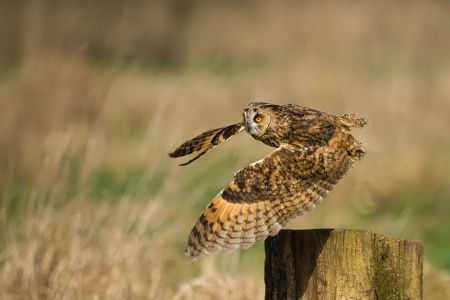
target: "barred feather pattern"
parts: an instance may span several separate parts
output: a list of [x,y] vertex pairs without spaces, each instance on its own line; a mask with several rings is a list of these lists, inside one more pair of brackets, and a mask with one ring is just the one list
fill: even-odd
[[249,247],[255,243],[264,241],[267,237],[276,235],[290,220],[314,209],[342,178],[355,163],[365,155],[365,147],[349,133],[352,127],[362,127],[368,123],[366,119],[356,119],[352,116],[345,115],[341,117],[331,115],[309,108],[291,104],[281,105],[259,102],[252,102],[244,111],[244,120],[240,123],[208,131],[184,143],[169,155],[174,158],[200,151],[198,155],[183,165],[189,164],[219,144],[245,129],[252,137],[276,149],[262,159],[243,168],[234,175],[233,181],[216,196],[201,214],[189,236],[185,254],[194,260],[211,253]]
[[196,160],[219,144],[227,140],[231,137],[241,132],[244,128],[243,122],[236,124],[207,131],[196,137],[192,139],[187,141],[178,147],[176,150],[168,155],[173,158],[188,155],[198,151],[202,151],[197,156],[187,162],[179,165],[184,166],[189,164]]
[[314,209],[338,182],[353,164],[352,160],[344,155],[339,155],[322,148],[303,150],[293,150],[284,145],[274,151],[261,161],[246,167],[236,173],[232,182],[216,196],[203,212],[191,232],[185,252],[187,256],[196,259],[213,252],[249,247],[255,243],[264,241],[268,236],[273,236],[292,219]]

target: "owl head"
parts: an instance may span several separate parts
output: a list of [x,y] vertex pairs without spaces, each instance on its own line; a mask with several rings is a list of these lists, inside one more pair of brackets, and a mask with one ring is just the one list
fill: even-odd
[[265,134],[268,129],[270,125],[272,120],[271,116],[272,112],[272,108],[274,105],[266,103],[260,102],[252,102],[243,112],[244,125],[247,132],[255,137],[260,137]]
[[269,146],[278,147],[282,141],[287,138],[287,129],[289,126],[282,128],[286,120],[286,115],[283,111],[283,106],[262,102],[252,102],[243,112],[244,125],[247,132],[254,138],[261,141]]

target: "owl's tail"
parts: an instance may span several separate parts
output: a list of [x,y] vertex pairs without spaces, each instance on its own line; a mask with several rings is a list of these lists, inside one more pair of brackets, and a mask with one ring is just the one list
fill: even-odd
[[350,129],[352,127],[356,127],[360,128],[366,126],[364,125],[368,124],[368,120],[365,118],[354,119],[354,115],[349,115],[345,114],[344,116],[340,117],[339,116],[339,121],[348,129]]

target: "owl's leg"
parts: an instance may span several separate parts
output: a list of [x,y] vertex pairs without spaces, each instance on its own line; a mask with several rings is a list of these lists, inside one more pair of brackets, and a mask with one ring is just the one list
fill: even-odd
[[350,136],[353,141],[348,144],[347,153],[349,155],[353,162],[358,160],[362,158],[365,155],[366,151],[366,150],[363,144],[355,139],[351,136]]

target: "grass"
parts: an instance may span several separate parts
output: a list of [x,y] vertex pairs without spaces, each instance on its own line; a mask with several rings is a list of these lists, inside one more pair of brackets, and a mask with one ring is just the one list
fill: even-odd
[[[448,229],[450,225],[447,214],[450,209],[448,200],[450,196],[446,187],[427,188],[427,186],[417,187],[408,186],[402,192],[398,191],[380,198],[380,202],[385,203],[385,206],[375,209],[368,214],[363,215],[364,218],[368,218],[368,222],[378,218],[384,218],[394,224],[393,229],[389,230],[394,234],[400,234],[405,238],[420,240],[426,245],[427,258],[432,263],[450,271],[450,259],[446,250],[450,246],[450,242],[447,237]],[[419,223],[420,226],[414,225]]]
[[[217,254],[192,263],[182,255],[190,230],[203,208],[231,179],[237,169],[264,156],[271,149],[245,135],[237,136],[187,167],[177,167],[183,160],[171,160],[166,154],[185,140],[207,129],[239,122],[242,108],[255,99],[278,103],[296,103],[336,114],[352,113],[370,119],[370,126],[354,133],[367,145],[368,155],[358,163],[315,211],[289,223],[290,228],[336,227],[361,228],[419,241],[425,245],[424,295],[426,299],[449,299],[448,219],[450,190],[448,179],[450,138],[444,129],[448,127],[450,47],[448,40],[450,27],[445,3],[375,3],[345,4],[302,2],[276,6],[269,2],[248,4],[244,7],[218,2],[176,10],[176,3],[155,2],[132,5],[116,0],[106,7],[102,3],[67,2],[56,4],[42,1],[19,4],[0,4],[0,43],[5,46],[0,51],[0,228],[0,298],[5,299],[262,299],[264,294],[263,271],[264,258],[263,245],[257,245],[245,251]],[[8,32],[17,32],[21,39],[9,37]]]

